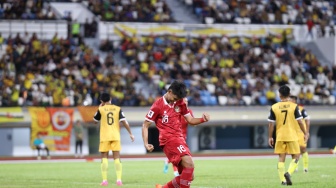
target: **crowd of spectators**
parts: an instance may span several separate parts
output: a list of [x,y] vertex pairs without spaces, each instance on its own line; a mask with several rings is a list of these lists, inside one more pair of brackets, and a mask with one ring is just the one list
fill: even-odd
[[[291,43],[284,38],[279,44],[273,40],[277,37],[270,35],[266,37],[256,38],[229,38],[225,36],[221,37],[187,38],[179,38],[175,36],[150,36],[144,42],[135,37],[126,37],[121,45],[121,49],[128,63],[136,67],[139,71],[147,80],[149,86],[152,82],[159,95],[165,93],[166,85],[170,83],[173,79],[183,79],[187,85],[190,91],[190,105],[217,105],[221,103],[220,98],[224,95],[228,101],[224,102],[229,105],[235,105],[258,104],[263,105],[272,104],[279,100],[277,89],[279,85],[288,84],[294,89],[299,96],[301,104],[317,104],[328,103],[330,95],[335,99],[336,91],[335,83],[336,79],[336,66],[332,68],[327,66],[321,66],[313,53],[300,46]],[[250,98],[250,102],[243,100],[247,97]],[[320,100],[314,100],[314,96],[318,98]]]
[[83,23],[84,31],[84,37],[92,38],[96,37],[96,34],[98,30],[98,23],[96,19],[92,19],[91,21],[87,19],[86,20],[84,24]]
[[118,101],[117,97],[113,101],[117,103],[132,106],[147,105],[148,101],[140,94],[135,93],[132,84],[137,77],[137,72],[133,69],[115,65],[112,55],[110,53],[104,60],[94,54],[92,49],[86,45],[82,40],[78,44],[72,38],[59,38],[56,33],[51,41],[43,41],[38,38],[36,34],[31,35],[27,34],[23,36],[10,37],[5,40],[5,44],[0,52],[4,54],[0,56],[0,88],[2,91],[0,102],[2,106],[73,106],[82,105],[84,100],[93,105],[99,105],[99,94],[102,92],[110,92],[113,96],[124,96],[123,101]]
[[304,24],[306,19],[310,16],[314,22],[318,23],[323,21],[329,24],[331,22],[336,23],[335,10],[336,12],[334,1],[328,0],[324,1],[314,0],[258,0],[249,1],[229,0],[216,0],[212,1],[204,0],[193,0],[190,5],[192,8],[195,14],[201,17],[213,17],[219,23],[236,23],[238,18],[246,18],[251,19],[249,23],[260,24]]
[[204,23],[229,23],[252,24],[305,24],[311,28],[315,26],[318,30],[319,35],[323,36],[330,32],[331,34],[335,34],[333,26],[336,24],[336,3],[331,0],[319,1],[321,0],[256,0],[250,1],[228,0],[215,0],[211,1],[205,0],[194,0],[190,1],[185,1],[189,7],[191,7],[193,13],[197,15],[197,17],[201,18]]
[[[301,104],[329,104],[329,97],[336,97],[336,67],[321,66],[313,54],[302,47],[285,41],[274,42],[274,35],[260,38],[220,37],[180,38],[173,36],[150,36],[144,41],[136,37],[125,37],[121,43],[119,53],[126,59],[127,64],[116,64],[111,53],[104,60],[95,54],[83,41],[77,43],[71,38],[58,38],[56,34],[51,41],[41,41],[35,34],[22,36],[18,35],[7,38],[3,56],[0,59],[0,89],[4,92],[1,96],[1,106],[74,106],[81,105],[84,100],[93,105],[99,105],[99,96],[101,92],[109,92],[113,97],[113,103],[125,106],[143,106],[150,105],[157,97],[162,95],[171,81],[175,79],[183,79],[190,90],[189,101],[191,106],[214,105],[223,105],[220,98],[224,96],[228,99],[225,105],[268,105],[278,101],[277,91],[278,85],[289,84],[293,90],[295,89]],[[133,84],[143,78],[147,86],[138,92]],[[246,101],[246,97],[250,98],[250,102]],[[149,95],[143,94],[150,91]],[[313,99],[318,96],[318,100]]]
[[20,20],[18,19],[30,20],[28,19],[34,20],[38,19],[39,20],[52,20],[56,19],[56,17],[50,6],[45,7],[44,4],[44,0],[24,0],[26,1],[20,0],[9,0],[7,1],[0,1],[0,19],[15,19]]
[[172,12],[169,8],[164,0],[144,1],[122,0],[109,0],[105,1],[95,0],[89,0],[88,4],[88,8],[96,15],[101,16],[101,19],[105,21],[109,21],[132,22],[174,22],[173,15],[172,17]]

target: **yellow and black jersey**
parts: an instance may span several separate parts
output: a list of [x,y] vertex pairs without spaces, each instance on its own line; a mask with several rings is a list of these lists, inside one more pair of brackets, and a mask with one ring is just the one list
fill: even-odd
[[296,131],[296,127],[299,126],[297,122],[298,119],[302,119],[302,116],[299,110],[299,108],[297,104],[287,101],[285,102],[279,102],[273,105],[272,105],[268,119],[268,121],[273,122],[275,122],[276,126],[276,140],[279,141],[294,141],[298,140],[297,134]]
[[[299,107],[299,111],[300,111],[303,118],[304,119],[309,119],[310,118],[303,106],[297,106]],[[299,133],[303,132],[302,131],[299,126],[296,126],[296,131]],[[304,125],[306,131],[306,129],[307,129],[305,121],[302,121]]]
[[120,140],[120,129],[119,122],[125,120],[127,120],[126,119],[120,107],[112,104],[107,104],[99,107],[93,119],[97,122],[100,121],[100,142],[105,141],[115,141]]

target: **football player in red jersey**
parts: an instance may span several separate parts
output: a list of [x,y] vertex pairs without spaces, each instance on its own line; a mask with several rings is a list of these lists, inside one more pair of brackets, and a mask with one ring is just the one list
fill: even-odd
[[177,166],[180,176],[177,176],[172,180],[163,186],[157,184],[157,187],[170,188],[178,187],[183,188],[189,188],[193,179],[194,164],[188,146],[184,137],[183,136],[181,126],[181,114],[190,125],[197,125],[209,121],[211,116],[204,112],[201,118],[194,118],[191,114],[187,106],[183,100],[186,97],[187,93],[186,87],[184,83],[179,81],[174,81],[170,86],[164,96],[155,101],[151,107],[145,118],[145,120],[142,126],[142,135],[145,148],[150,152],[154,150],[154,146],[148,142],[148,127],[154,122],[159,131],[159,139],[160,147],[162,148],[168,159],[173,165]]
[[[186,119],[181,114],[181,127],[183,136],[186,141],[187,141],[187,137],[188,123]],[[164,165],[164,173],[167,173],[168,171],[170,161],[167,159],[166,158]],[[174,165],[172,165],[174,174],[175,176],[179,176],[178,167]],[[184,97],[186,98],[183,98],[184,103],[188,106],[188,98]],[[192,111],[190,108],[189,111],[191,115],[192,117],[193,115]]]

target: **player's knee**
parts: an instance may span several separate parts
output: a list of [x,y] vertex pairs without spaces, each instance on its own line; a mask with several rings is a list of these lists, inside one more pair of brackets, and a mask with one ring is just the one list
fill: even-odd
[[187,167],[185,168],[194,168],[194,163],[189,163]]
[[306,152],[306,148],[304,147],[299,148],[301,149],[301,153],[305,153]]
[[181,166],[183,166],[185,168],[194,168],[194,164],[192,159],[191,156],[187,155],[183,156],[181,159],[181,164],[180,162]]
[[194,164],[192,160],[185,160],[182,162],[182,166],[185,168],[194,168]]
[[292,157],[292,159],[299,160],[300,158],[300,154],[293,154]]

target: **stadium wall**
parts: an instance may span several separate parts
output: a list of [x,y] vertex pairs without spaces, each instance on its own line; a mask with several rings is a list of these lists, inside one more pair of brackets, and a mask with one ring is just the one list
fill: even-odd
[[325,58],[330,62],[330,66],[336,65],[335,57],[336,55],[335,50],[336,50],[335,46],[336,38],[334,37],[330,37],[326,38],[321,38],[314,41],[319,49],[322,53]]
[[[264,149],[268,148],[267,140],[268,136],[267,119],[270,107],[268,106],[253,106],[243,107],[220,106],[216,107],[191,107],[196,117],[200,117],[203,112],[208,112],[211,116],[211,121],[196,127],[189,127],[188,136],[188,143],[192,152],[205,151],[244,149]],[[35,156],[36,152],[29,147],[30,140],[31,118],[27,108],[22,108],[23,120],[19,122],[0,121],[0,142],[2,143],[0,147],[0,156]],[[330,148],[334,146],[336,142],[335,131],[336,133],[336,121],[335,106],[307,106],[306,108],[311,118],[311,126],[309,147],[312,149],[326,148]],[[141,131],[141,126],[145,115],[149,107],[122,107],[131,126],[136,139],[135,143],[130,142],[128,134],[126,130],[122,128],[122,154],[145,154],[146,152],[142,144]],[[98,153],[99,133],[98,127],[92,122],[87,122],[83,125],[86,127],[84,146],[84,154],[93,154]],[[74,155],[74,136],[72,131],[70,144],[71,146],[69,151],[54,151],[51,155]],[[150,129],[150,140],[157,148],[157,152],[161,151],[158,145],[157,137],[158,132],[154,125]],[[83,120],[82,116],[75,107],[73,121],[79,120]],[[89,112],[89,120],[93,116],[94,112]],[[1,112],[5,108],[0,108]]]

